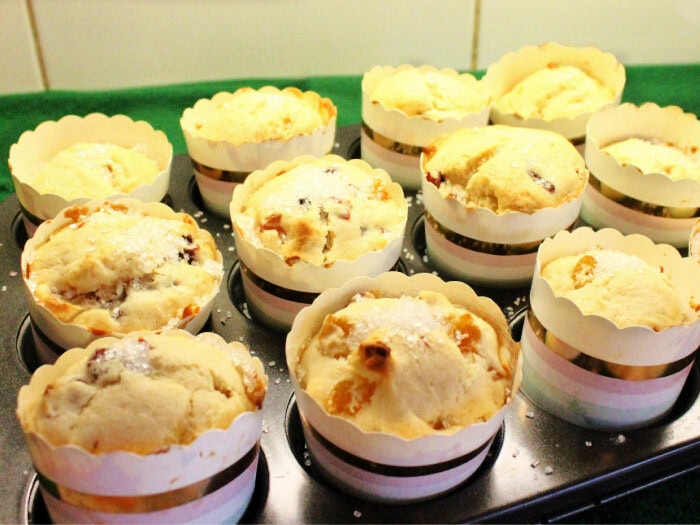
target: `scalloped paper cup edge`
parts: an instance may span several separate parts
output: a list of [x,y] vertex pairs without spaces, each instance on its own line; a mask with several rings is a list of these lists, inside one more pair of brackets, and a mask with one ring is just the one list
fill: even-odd
[[541,275],[541,268],[549,262],[565,255],[578,254],[593,248],[617,249],[639,257],[656,267],[662,267],[679,291],[686,305],[700,303],[700,266],[686,258],[682,258],[679,252],[669,245],[655,245],[649,238],[636,234],[626,236],[611,227],[596,231],[584,226],[570,233],[565,231],[545,241],[539,248],[530,296],[531,308],[544,327],[554,333],[567,344],[593,357],[616,363],[633,366],[650,366],[666,364],[683,358],[695,351],[700,344],[700,318],[685,326],[675,326],[657,332],[647,327],[638,326],[619,328],[606,318],[595,314],[585,315],[570,299],[555,296],[551,286]]
[[47,121],[42,123],[33,130],[24,132],[10,149],[8,161],[18,200],[27,211],[42,220],[51,219],[67,206],[89,202],[92,198],[67,199],[54,194],[42,194],[24,180],[25,173],[34,173],[57,153],[75,143],[81,141],[113,143],[125,147],[146,146],[145,154],[156,161],[161,171],[159,175],[149,184],[142,185],[127,194],[118,193],[103,197],[106,201],[127,197],[156,202],[162,200],[168,192],[173,154],[173,148],[164,133],[153,128],[146,121],[135,121],[124,115],[115,115],[111,117],[100,113],[92,113],[82,117],[75,115],[67,115],[56,121]]
[[668,207],[700,207],[700,180],[687,179],[673,180],[663,173],[643,174],[640,169],[632,165],[621,166],[613,157],[602,149],[610,144],[632,137],[657,139],[679,145],[682,148],[692,145],[700,146],[700,122],[694,114],[686,113],[678,106],[660,107],[653,103],[646,103],[640,106],[628,103],[619,106],[606,108],[592,115],[587,126],[585,158],[590,171],[597,179],[622,193],[641,201]]
[[[491,91],[495,99],[509,90],[519,81],[529,74],[547,66],[552,61],[577,66],[615,91],[614,99],[607,105],[616,105],[620,103],[626,80],[625,68],[615,56],[596,47],[573,47],[552,42],[548,42],[538,46],[531,45],[523,47],[516,51],[505,54],[499,60],[488,67],[482,80]],[[546,129],[560,133],[569,139],[578,139],[586,134],[586,124],[593,112],[586,112],[572,119],[562,118],[549,121],[537,118],[523,118],[513,114],[500,112],[494,102],[491,113],[491,119],[494,123],[523,127]]]
[[338,310],[346,305],[349,299],[357,293],[369,290],[380,290],[396,295],[401,293],[414,294],[426,289],[434,290],[443,294],[455,303],[471,307],[476,314],[486,318],[500,332],[510,336],[510,330],[501,309],[489,298],[477,295],[467,284],[457,281],[445,282],[433,274],[423,273],[410,276],[397,272],[388,272],[376,278],[361,277],[352,279],[339,288],[324,291],[312,304],[299,312],[287,337],[285,347],[286,359],[301,415],[327,439],[344,450],[367,460],[390,465],[409,466],[432,464],[461,456],[472,451],[490,439],[499,429],[510,403],[518,391],[522,376],[522,355],[518,348],[518,361],[514,374],[510,397],[504,406],[486,422],[471,425],[451,435],[435,435],[409,440],[391,434],[375,432],[369,433],[363,431],[353,423],[339,417],[329,415],[307,394],[301,389],[295,372],[299,347],[321,326],[326,313]]

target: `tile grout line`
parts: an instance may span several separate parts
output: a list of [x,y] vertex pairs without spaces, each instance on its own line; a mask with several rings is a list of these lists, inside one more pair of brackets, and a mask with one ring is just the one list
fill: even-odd
[[32,0],[25,0],[31,32],[40,71],[41,79],[44,90],[49,90],[49,85],[47,71],[42,48],[38,32]]
[[471,71],[476,71],[478,63],[480,32],[481,4],[481,0],[475,0],[474,9],[474,17],[472,41],[471,58],[470,67]]

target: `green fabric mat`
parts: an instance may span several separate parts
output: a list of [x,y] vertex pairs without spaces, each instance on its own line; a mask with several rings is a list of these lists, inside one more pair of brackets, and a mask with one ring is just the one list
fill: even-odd
[[[173,145],[175,154],[185,153],[186,149],[179,122],[182,112],[200,98],[208,98],[219,91],[232,91],[242,86],[260,87],[268,84],[280,87],[295,86],[303,90],[312,90],[332,99],[338,109],[338,127],[359,123],[361,118],[361,76],[322,77],[217,81],[108,91],[52,91],[30,94],[0,96],[0,152],[7,160],[10,147],[24,131],[33,129],[43,121],[56,120],[67,114],[84,115],[93,112],[109,114],[125,114],[136,120],[144,120],[165,133]],[[567,523],[690,523],[700,521],[700,476],[695,472],[605,504],[572,517]],[[682,65],[626,66],[627,80],[622,101],[635,103],[654,102],[661,106],[676,105],[693,114],[700,115],[700,63]],[[0,201],[13,192],[7,161],[0,164]],[[484,71],[475,73],[480,77]]]
[[[123,113],[136,120],[144,120],[165,133],[173,145],[175,154],[185,153],[186,149],[179,122],[182,112],[200,98],[208,98],[219,91],[232,91],[242,86],[260,87],[267,84],[283,87],[292,85],[304,90],[312,90],[332,99],[338,109],[338,127],[358,123],[361,118],[361,76],[336,76],[286,79],[247,79],[149,87],[108,91],[51,91],[27,94],[0,96],[0,154],[7,160],[10,147],[24,131],[33,129],[45,120],[56,120],[67,114],[85,115],[94,111],[109,115]],[[652,101],[662,106],[676,105],[691,113],[700,115],[700,63],[684,65],[654,66],[626,66],[627,80],[622,100],[638,104]],[[0,200],[4,199],[13,189],[7,162],[3,162],[0,168]],[[481,77],[483,71],[475,73]]]

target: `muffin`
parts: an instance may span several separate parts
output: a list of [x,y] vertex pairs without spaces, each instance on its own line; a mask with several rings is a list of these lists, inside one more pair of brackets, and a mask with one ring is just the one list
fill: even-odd
[[375,276],[392,268],[399,258],[408,211],[408,207],[400,186],[392,181],[384,170],[372,168],[360,159],[346,160],[333,154],[320,157],[302,156],[290,161],[281,161],[270,164],[266,169],[255,172],[234,190],[230,210],[245,296],[251,311],[264,324],[283,331],[288,330],[297,312],[312,301],[324,289],[342,284],[348,278],[359,275]]
[[523,391],[535,404],[557,416],[583,427],[607,430],[623,430],[645,426],[661,419],[671,410],[681,391],[693,364],[696,349],[700,343],[700,267],[669,245],[655,244],[648,238],[637,234],[625,236],[617,230],[607,228],[596,231],[584,226],[571,232],[562,232],[541,244],[530,295],[530,306],[521,341],[524,355]]
[[507,407],[519,387],[519,345],[513,341],[505,318],[493,300],[477,296],[472,289],[462,282],[445,282],[431,274],[417,274],[411,277],[397,272],[388,272],[376,278],[355,278],[338,288],[324,291],[312,305],[299,313],[287,338],[286,355],[304,432],[314,465],[343,490],[367,499],[389,502],[413,501],[436,496],[467,480],[482,462],[501,424]]
[[651,102],[638,106],[627,103],[595,113],[589,122],[585,150],[586,161],[592,175],[585,192],[581,215],[585,221],[596,228],[613,227],[625,233],[640,233],[659,243],[667,243],[679,248],[685,248],[692,228],[700,213],[700,124],[695,116],[676,106],[661,107]]
[[234,186],[245,179],[250,172],[263,168],[274,160],[290,160],[302,154],[320,156],[332,151],[335,139],[337,109],[330,100],[312,91],[303,92],[295,87],[280,89],[270,85],[256,90],[249,87],[241,88],[232,93],[221,92],[208,99],[201,99],[183,112],[180,123],[194,170],[195,179],[205,207],[215,213],[226,217]]
[[490,118],[493,123],[553,130],[560,133],[577,144],[583,144],[587,122],[591,114],[605,106],[619,104],[625,84],[625,69],[612,55],[593,47],[575,47],[549,42],[539,46],[527,46],[505,55],[489,66],[482,80],[494,98]]
[[163,200],[168,191],[173,150],[164,132],[154,130],[148,123],[141,121],[136,122],[123,115],[109,116],[95,112],[84,117],[73,115],[66,116],[57,121],[46,121],[32,131],[26,131],[10,149],[9,164],[15,189],[28,235],[32,236],[36,229],[44,220],[51,219],[69,205],[82,204],[95,198],[112,200],[126,196],[149,202]]
[[385,169],[395,182],[400,183],[405,190],[420,190],[420,172],[419,159],[422,148],[436,137],[463,127],[483,126],[487,124],[491,101],[490,96],[480,81],[468,73],[461,74],[450,68],[439,69],[425,64],[419,67],[404,64],[397,67],[376,66],[364,74],[362,82],[362,110],[361,151],[362,159],[375,167]]
[[183,330],[134,331],[121,338],[100,338],[85,348],[73,348],[62,355],[55,364],[39,367],[28,384],[19,390],[16,414],[26,437],[45,501],[53,523],[115,523],[127,521],[170,522],[239,520],[248,505],[255,485],[262,421],[261,410],[268,383],[261,364],[241,343],[228,343],[212,332],[195,336]]
[[521,286],[529,283],[533,272],[538,245],[543,239],[572,226],[577,219],[588,174],[583,159],[572,144],[555,132],[499,125],[478,128],[465,128],[437,138],[424,148],[421,159],[426,245],[430,262],[439,270],[453,277],[475,283],[493,286]]
[[46,350],[48,356],[74,346],[85,346],[98,336],[120,335],[139,330],[156,330],[164,328],[185,328],[195,333],[201,329],[208,316],[223,276],[222,257],[210,233],[200,228],[192,217],[184,213],[177,213],[162,203],[145,203],[132,199],[119,199],[114,201],[94,200],[83,205],[66,208],[54,220],[42,224],[25,246],[21,258],[21,268],[27,302],[37,346]]

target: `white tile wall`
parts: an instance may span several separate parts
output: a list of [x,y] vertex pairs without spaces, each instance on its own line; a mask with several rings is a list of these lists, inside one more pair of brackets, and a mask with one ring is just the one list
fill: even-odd
[[695,0],[482,0],[477,68],[484,68],[507,52],[516,50],[523,46],[551,41],[572,45],[594,45],[613,54],[624,64],[683,63],[700,62],[700,2]]
[[32,35],[31,26],[26,0],[0,0],[0,94],[5,93],[39,91],[44,90],[35,42]]
[[[611,52],[626,64],[700,62],[700,0],[259,0],[0,0],[0,94],[45,89],[104,89],[231,78],[261,78],[343,74],[358,75],[375,64],[424,63],[466,69],[482,69],[508,51],[549,40],[576,45],[595,45]],[[476,6],[481,6],[476,61],[472,62],[472,40]],[[37,42],[33,40],[29,6],[35,15]],[[44,60],[47,86],[42,83],[39,55]]]
[[429,2],[416,0],[198,0],[32,0],[45,61],[49,85],[54,88],[105,88],[231,78],[304,76],[326,74],[358,74],[377,63],[432,62],[464,68],[470,67],[474,1],[444,0]]

